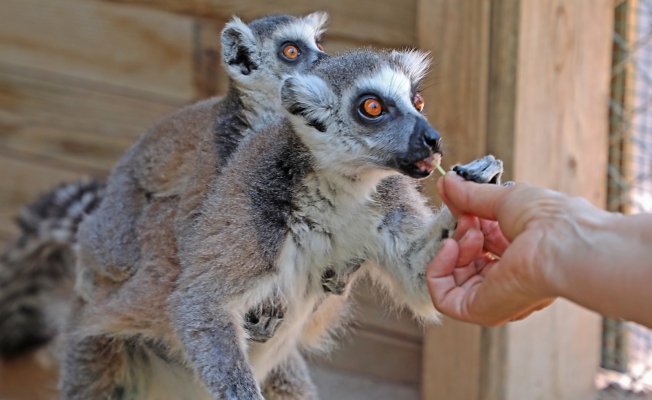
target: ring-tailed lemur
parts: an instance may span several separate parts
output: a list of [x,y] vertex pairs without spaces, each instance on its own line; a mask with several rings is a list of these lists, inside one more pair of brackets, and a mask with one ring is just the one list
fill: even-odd
[[[324,59],[307,73],[288,76],[281,88],[281,99],[287,115],[245,137],[218,175],[193,158],[180,159],[177,168],[186,175],[185,184],[194,190],[167,190],[142,198],[132,223],[136,231],[138,255],[127,261],[131,272],[120,281],[106,278],[115,267],[104,255],[123,244],[111,238],[95,239],[113,219],[123,220],[116,212],[134,199],[110,196],[80,225],[78,287],[82,296],[70,325],[61,383],[64,399],[113,398],[140,399],[166,392],[168,398],[255,400],[263,398],[310,399],[317,398],[301,354],[306,335],[318,335],[327,326],[313,316],[320,313],[337,316],[337,306],[325,302],[323,277],[370,275],[399,304],[409,307],[418,317],[430,320],[438,318],[425,284],[425,268],[456,221],[446,209],[433,213],[416,187],[417,180],[432,173],[431,161],[441,150],[441,138],[420,113],[419,83],[427,67],[426,57],[417,51],[377,53],[362,51]],[[284,320],[272,338],[264,343],[248,342],[243,320],[249,309],[271,298],[283,299]],[[139,143],[127,155],[109,183],[108,192],[138,176],[144,151]],[[473,164],[491,180],[499,180],[503,164],[489,157]],[[221,150],[218,142],[200,154],[212,160]],[[153,149],[158,138],[150,137]]]
[[[111,212],[116,216],[101,221],[107,231],[96,233],[91,240],[103,240],[110,236],[120,245],[98,256],[112,268],[106,271],[111,279],[120,280],[130,275],[133,260],[139,257],[134,223],[142,206],[151,198],[193,189],[192,185],[207,185],[213,174],[224,166],[239,142],[249,133],[274,122],[280,115],[279,87],[283,76],[294,71],[301,71],[325,56],[320,41],[327,22],[327,13],[317,12],[304,17],[280,15],[262,18],[245,25],[237,17],[226,25],[222,34],[223,61],[230,81],[229,91],[224,98],[213,98],[186,108],[163,120],[151,128],[136,150],[139,159],[127,166],[123,160],[116,170],[134,172],[126,179],[115,174],[112,180],[125,179],[111,184],[109,196],[132,199]],[[21,235],[0,258],[0,357],[8,357],[18,354],[53,338],[66,318],[74,273],[75,254],[73,250],[78,226],[82,216],[93,213],[105,195],[103,182],[91,181],[62,185],[24,209],[23,214],[18,220]],[[282,318],[282,312],[266,303],[253,307],[247,318],[247,327],[253,340],[264,341],[271,337]],[[202,164],[204,168],[196,168],[193,163]],[[52,304],[57,304],[55,313]]]

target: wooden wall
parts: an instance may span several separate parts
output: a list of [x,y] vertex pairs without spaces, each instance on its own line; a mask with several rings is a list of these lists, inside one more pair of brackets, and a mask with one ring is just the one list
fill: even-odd
[[[327,53],[367,44],[377,48],[417,46],[432,52],[434,62],[425,93],[429,120],[445,135],[446,164],[467,162],[490,151],[505,159],[509,177],[587,196],[598,205],[603,200],[606,129],[606,97],[611,0],[411,0],[393,1],[361,0],[269,1],[259,0],[1,0],[0,9],[0,240],[10,240],[16,232],[10,221],[20,206],[57,184],[86,176],[105,177],[121,154],[155,120],[185,104],[225,91],[226,82],[219,64],[219,33],[225,21],[234,13],[246,20],[270,13],[304,14],[317,10],[329,11],[332,21],[325,43]],[[579,398],[590,391],[590,380],[597,357],[595,318],[564,303],[530,321],[492,330],[446,320],[443,327],[429,328],[425,336],[409,316],[390,314],[364,287],[359,293],[359,318],[357,332],[325,363],[331,367],[407,384],[422,384],[424,399],[468,399]],[[537,332],[540,342],[535,346],[530,340]],[[437,200],[431,186],[425,188]]]
[[[180,1],[2,0],[0,4],[0,176],[0,241],[12,240],[16,231],[11,220],[21,206],[61,182],[68,182],[84,176],[105,177],[120,156],[152,122],[183,105],[208,96],[225,93],[226,81],[219,63],[219,34],[226,20],[236,14],[247,20],[271,13],[305,14],[317,10],[329,11],[332,22],[325,40],[326,50],[331,53],[367,44],[377,48],[415,46],[416,2],[331,1],[306,2],[286,1],[270,3],[262,1]],[[422,330],[409,316],[390,312],[363,286],[357,295],[359,311],[356,330],[329,359],[314,361],[341,370],[352,371],[400,383],[418,385],[421,375]]]
[[[431,103],[443,104],[444,111],[438,110],[450,124],[447,134],[469,139],[453,148],[462,161],[490,152],[505,161],[507,179],[526,182],[585,197],[598,207],[606,205],[607,123],[613,6],[613,0],[496,0],[490,1],[421,0],[422,9],[436,10],[442,20],[456,22],[446,29],[434,29],[429,12],[420,12],[420,42],[442,60],[441,70],[449,74],[448,86],[429,93]],[[600,317],[560,299],[551,307],[523,321],[496,328],[484,328],[447,320],[442,329],[429,329],[425,336],[423,380],[423,399],[451,400],[462,399],[500,400],[515,399],[595,399],[594,375],[599,365]],[[453,36],[462,41],[453,52],[439,41],[455,43]],[[446,104],[450,97],[454,105]]]

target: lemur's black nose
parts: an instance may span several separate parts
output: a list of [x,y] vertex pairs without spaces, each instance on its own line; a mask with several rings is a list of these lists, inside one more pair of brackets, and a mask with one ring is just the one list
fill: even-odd
[[425,143],[433,152],[438,153],[442,153],[442,140],[439,132],[435,129],[422,118],[418,118],[415,128],[415,132],[417,129],[422,138]]
[[429,126],[425,133],[424,138],[427,145],[436,153],[440,153],[442,146],[442,140],[439,132],[430,126]]

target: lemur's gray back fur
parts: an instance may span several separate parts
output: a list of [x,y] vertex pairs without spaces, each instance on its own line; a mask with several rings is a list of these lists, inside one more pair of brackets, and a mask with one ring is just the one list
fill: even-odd
[[[284,114],[252,127],[252,132],[243,138],[222,168],[217,168],[219,150],[213,136],[199,136],[189,155],[176,160],[174,171],[182,184],[154,192],[140,173],[153,169],[150,160],[168,153],[165,136],[148,135],[134,147],[115,170],[102,206],[80,225],[79,304],[71,323],[61,382],[64,399],[101,398],[119,392],[126,398],[143,398],[150,387],[156,387],[160,370],[184,380],[178,386],[202,399],[262,400],[263,392],[268,398],[316,399],[301,353],[323,337],[327,328],[339,322],[345,297],[325,294],[323,276],[372,277],[395,301],[426,320],[438,318],[425,286],[425,267],[456,223],[447,210],[433,211],[415,187],[415,181],[432,173],[431,161],[441,150],[440,136],[426,121],[417,105],[419,83],[428,64],[419,52],[358,52],[321,60],[306,73],[292,73],[284,82],[280,91]],[[245,317],[249,311],[268,298],[282,299],[285,319],[272,338],[264,343],[248,342]],[[122,246],[121,238],[101,235],[124,218],[124,209],[134,208],[127,222],[134,227],[133,243],[138,255],[128,260],[128,269],[117,268],[109,254]],[[246,76],[255,70],[255,57],[235,64]],[[499,174],[502,167],[492,158],[481,165]],[[143,189],[126,197],[119,191],[132,185]],[[139,354],[138,360],[130,361],[130,354]],[[367,108],[368,100],[374,102],[376,108]]]
[[[317,12],[305,17],[279,15],[262,18],[245,25],[236,18],[227,25],[223,33],[224,61],[230,80],[229,90],[224,98],[208,100],[182,110],[155,125],[141,143],[137,171],[128,178],[112,176],[113,183],[110,196],[131,198],[136,201],[116,211],[123,219],[101,222],[106,226],[118,226],[113,232],[119,245],[103,256],[115,266],[111,277],[122,280],[130,262],[139,256],[138,249],[134,249],[134,220],[140,207],[154,196],[186,189],[185,185],[189,171],[176,167],[186,165],[189,157],[206,164],[205,177],[224,167],[242,139],[260,123],[269,123],[269,114],[279,114],[278,87],[284,74],[305,68],[324,56],[314,45],[325,29],[327,14]],[[59,331],[69,308],[65,300],[70,296],[74,274],[76,233],[83,216],[92,214],[104,196],[105,182],[93,181],[62,185],[27,207],[18,221],[21,231],[21,237],[9,246],[0,260],[0,357],[7,357],[29,349],[50,339]],[[282,319],[282,309],[270,309],[269,304],[261,304],[247,317],[253,340],[265,341]],[[294,64],[282,64],[270,59],[270,49],[259,51],[269,45],[278,46],[285,42],[299,43],[303,58]],[[245,62],[241,58],[241,51],[258,54]],[[57,303],[60,312],[54,313],[45,305]],[[156,143],[154,150],[148,147],[152,136]],[[267,92],[263,97],[252,96],[253,92]],[[278,35],[279,29],[288,31],[282,37]],[[75,197],[83,203],[83,207],[74,201]]]

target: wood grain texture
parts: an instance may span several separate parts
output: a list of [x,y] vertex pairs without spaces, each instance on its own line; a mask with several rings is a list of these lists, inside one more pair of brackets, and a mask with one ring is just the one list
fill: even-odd
[[77,172],[56,168],[51,165],[37,163],[32,160],[21,159],[15,156],[0,152],[0,198],[0,237],[9,240],[15,237],[17,229],[12,222],[21,206],[33,201],[40,195],[62,182],[70,182],[81,178],[84,174]]
[[0,63],[0,145],[2,149],[67,164],[82,171],[107,173],[124,152],[153,122],[177,109],[175,105],[160,103],[53,81],[52,76],[34,75],[23,69],[19,71]]
[[428,328],[425,338],[424,347],[424,359],[422,377],[422,399],[426,400],[430,399],[445,400],[464,399],[473,400],[479,397],[481,331],[479,327],[449,319],[444,319],[441,326]]
[[194,58],[194,69],[195,85],[198,98],[205,98],[219,95],[223,95],[227,92],[229,82],[221,60],[221,32],[226,24],[222,21],[215,21],[204,19],[197,19],[194,24],[194,42],[193,46]]
[[513,180],[514,142],[516,103],[516,94],[518,63],[518,51],[520,12],[520,0],[492,0],[491,19],[491,39],[489,59],[489,67],[487,127],[487,153],[492,154],[504,161],[505,174],[502,181]]
[[[503,181],[514,180],[514,142],[516,118],[516,93],[519,61],[518,52],[521,0],[491,0],[491,15],[490,40],[487,125],[487,153],[492,154],[503,161],[505,170]],[[479,400],[504,400],[508,380],[506,362],[508,347],[507,327],[481,328]]]
[[633,212],[633,203],[629,200],[631,196],[629,192],[635,183],[637,154],[640,150],[634,141],[634,130],[638,123],[639,116],[636,111],[636,89],[637,73],[636,62],[629,61],[630,49],[635,48],[638,37],[638,26],[639,0],[630,0],[615,9],[614,19],[615,23],[614,32],[621,37],[618,44],[615,40],[613,47],[612,67],[611,98],[618,106],[609,109],[610,132],[609,143],[609,161],[610,168],[615,167],[617,171],[617,179],[609,179],[607,210],[629,214]]
[[367,329],[363,326],[354,330],[351,335],[340,340],[337,348],[325,359],[314,358],[314,362],[338,369],[350,371],[374,377],[393,382],[401,383],[418,384],[421,378],[422,358],[422,347],[420,342],[409,341],[379,332],[374,329]]
[[409,311],[392,310],[390,303],[379,294],[377,289],[374,289],[370,284],[366,283],[356,285],[354,289],[354,293],[355,325],[364,327],[364,329],[386,334],[395,338],[421,345],[423,338],[423,329],[414,319]]
[[[490,79],[486,96],[475,100],[478,108],[486,107],[486,128],[473,131],[477,137],[467,133],[462,141],[471,144],[464,151],[471,155],[476,147],[482,152],[483,146],[505,159],[509,174],[515,179],[586,197],[596,205],[603,206],[605,197],[608,80],[611,41],[612,1],[560,0],[541,2],[494,0],[492,4],[491,43],[488,53],[487,75]],[[462,334],[454,335],[455,326],[448,327],[446,322],[437,338],[434,328],[425,333],[423,397],[437,399],[478,398],[487,400],[546,399],[594,399],[593,377],[598,365],[600,321],[598,316],[566,302],[559,302],[552,307],[524,321],[496,329],[466,330],[460,327]],[[448,106],[442,102],[449,97],[455,101],[459,90],[448,97],[442,87],[432,99],[438,102],[437,114]],[[483,126],[476,114],[471,113],[461,127]],[[445,36],[433,54],[446,53],[447,43]],[[459,74],[469,73],[471,67],[457,60]],[[454,4],[461,10],[475,2],[470,0]],[[448,51],[464,54],[464,42]],[[446,1],[428,2],[431,9],[437,4],[451,8]],[[466,369],[457,364],[458,355],[472,368]],[[437,387],[446,384],[453,388],[440,391]],[[429,14],[421,11],[420,15],[431,21]],[[478,349],[479,353],[467,351],[468,347]],[[447,129],[440,128],[446,141]],[[467,390],[461,397],[457,391]],[[431,121],[438,123],[436,114]]]
[[[607,126],[613,4],[611,0],[554,0],[543,2],[521,2],[521,10],[514,154],[514,179],[585,197],[598,207],[604,207],[606,198]],[[599,364],[600,332],[600,317],[569,303],[562,301],[524,321],[508,325],[507,377],[505,399],[588,399],[595,397],[593,377]]]
[[553,0],[545,2],[522,2],[521,9],[516,117],[514,174],[516,179],[577,195],[582,195],[598,207],[604,207],[606,195],[607,132],[613,2],[608,0]]
[[507,328],[507,357],[502,361],[506,367],[503,400],[527,399],[592,400],[597,397],[594,380],[600,361],[601,317],[564,300],[560,300],[547,309],[534,314],[526,320],[510,324]]
[[[441,132],[444,143],[445,155],[443,161],[445,167],[468,162],[485,154],[486,148],[489,38],[490,20],[490,2],[485,0],[420,0],[418,4],[418,16],[417,27],[419,47],[432,53],[433,65],[425,84],[426,113],[431,124]],[[428,327],[424,336],[422,394],[424,400],[435,399],[439,400],[476,399],[479,392],[481,327],[446,320],[441,327]],[[424,183],[424,190],[435,203],[439,200],[434,187],[434,177]]]
[[186,101],[196,98],[193,65],[193,20],[185,16],[174,15],[154,10],[142,9],[101,2],[88,2],[72,0],[3,0],[0,4],[0,59],[7,64],[44,70],[130,90],[139,91],[167,98]]
[[[457,163],[466,163],[486,153],[486,142],[488,69],[490,13],[490,2],[486,0],[419,0],[417,27],[419,48],[430,52],[433,60],[431,70],[424,84],[425,111],[430,123],[442,134],[445,153],[442,165],[449,167]],[[437,198],[432,180],[425,186],[426,192],[433,198]]]
[[5,400],[50,400],[58,398],[56,389],[57,383],[57,373],[56,369],[45,369],[39,362],[36,354],[29,354],[7,362],[0,361],[0,399]]
[[508,380],[506,363],[508,347],[508,343],[507,326],[492,328],[482,328],[481,337],[480,362],[479,400],[504,400],[506,388],[505,382]]
[[280,14],[304,15],[319,10],[326,11],[330,14],[331,22],[328,32],[328,37],[355,40],[370,44],[400,47],[416,45],[415,29],[417,0],[389,1],[358,0],[354,2],[345,0],[315,0],[311,1],[281,0],[274,1],[256,0],[108,0],[118,3],[143,6],[210,19],[226,20],[236,15],[246,21],[270,14]]

